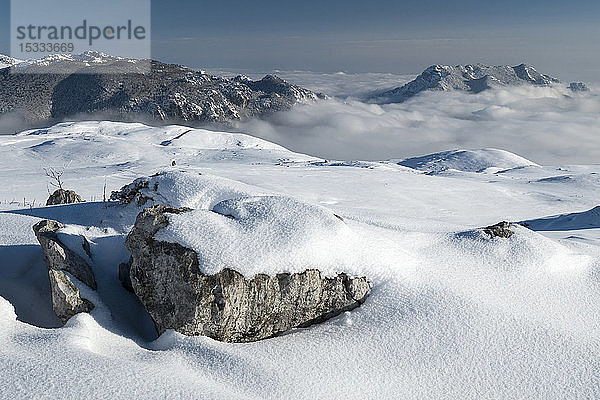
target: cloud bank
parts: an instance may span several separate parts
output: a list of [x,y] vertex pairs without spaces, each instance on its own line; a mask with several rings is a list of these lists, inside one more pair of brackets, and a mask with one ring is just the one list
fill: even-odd
[[[338,97],[321,103],[299,106],[289,112],[278,113],[267,120],[253,120],[242,123],[237,127],[242,131],[275,142],[296,151],[331,159],[353,159],[376,160],[408,157],[453,149],[493,147],[511,151],[540,164],[583,164],[598,163],[600,159],[600,93],[596,91],[576,95],[563,86],[551,87],[524,87],[490,90],[477,94],[457,92],[430,92],[424,93],[402,104],[379,105],[367,104],[351,97],[342,98]],[[350,85],[347,76],[341,75],[313,83],[312,89],[322,88],[324,92],[347,93],[349,89],[360,95],[376,89],[365,76]],[[344,79],[342,89],[336,89],[335,81],[340,76]]]

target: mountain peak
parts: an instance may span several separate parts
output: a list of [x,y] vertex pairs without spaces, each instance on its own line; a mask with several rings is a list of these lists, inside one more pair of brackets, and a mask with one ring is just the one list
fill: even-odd
[[[134,60],[117,57],[97,52],[87,52],[77,55],[57,54],[16,64],[11,68],[24,69],[27,74],[11,74],[4,71],[0,75],[0,115],[11,110],[20,110],[27,126],[47,124],[82,115],[92,117],[97,113],[119,121],[145,121],[152,120],[158,123],[184,123],[193,125],[218,123],[228,125],[245,118],[265,116],[273,112],[291,109],[296,103],[314,101],[323,96],[287,82],[274,75],[267,75],[263,79],[255,81],[240,76],[232,79],[214,76],[183,66],[150,60]],[[132,66],[141,73],[131,73]]]
[[428,90],[451,91],[458,90],[476,93],[494,87],[524,85],[548,86],[559,82],[559,80],[548,75],[541,74],[532,67],[524,63],[514,66],[492,66],[479,63],[473,64],[450,66],[436,64],[428,67],[412,81],[402,86],[379,93],[371,98],[376,103],[397,103],[402,102],[417,94]]

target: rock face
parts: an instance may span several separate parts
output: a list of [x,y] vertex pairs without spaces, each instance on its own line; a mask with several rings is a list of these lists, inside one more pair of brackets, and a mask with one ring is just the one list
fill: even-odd
[[311,269],[295,274],[284,273],[274,276],[258,275],[251,279],[246,278],[236,271],[226,268],[214,275],[205,275],[200,271],[197,253],[178,244],[154,240],[154,235],[169,224],[166,214],[172,213],[177,214],[189,211],[165,206],[155,206],[145,210],[138,216],[134,227],[124,243],[132,255],[130,275],[133,289],[150,314],[159,334],[170,328],[187,335],[202,335],[226,342],[249,342],[271,337],[293,328],[304,327],[327,319],[361,305],[369,294],[370,286],[365,278],[351,278],[344,274],[331,278],[323,277],[318,270]]
[[91,311],[94,306],[89,300],[81,297],[79,290],[70,275],[89,287],[95,290],[97,286],[94,275],[88,263],[80,256],[64,245],[57,236],[57,231],[65,226],[56,221],[45,220],[34,225],[33,230],[45,254],[52,292],[53,309],[56,315],[64,322],[77,313]]
[[489,226],[483,229],[484,232],[492,238],[497,238],[495,237],[504,238],[509,238],[515,233],[510,230],[511,225],[508,221],[503,221],[497,224]]
[[53,309],[56,314],[64,324],[73,316],[80,313],[90,312],[95,306],[88,300],[81,297],[79,290],[65,272],[50,269],[49,274],[51,289]]
[[573,92],[589,92],[590,90],[585,83],[581,82],[571,82],[567,88]]
[[75,192],[71,190],[57,189],[48,199],[46,203],[47,206],[54,205],[66,204],[79,203],[83,201],[81,197]]
[[461,66],[463,65],[452,66],[434,65],[429,67],[414,80],[402,86],[376,94],[370,100],[377,103],[400,103],[426,90],[450,91],[458,90],[477,93],[490,88],[511,85],[521,85],[525,84],[545,86],[560,82],[555,78],[537,72],[533,67],[522,64],[513,67],[509,66],[489,66],[481,64]]
[[[269,75],[257,82],[241,76],[231,79],[211,75],[181,66],[151,61],[151,73],[118,73],[120,66],[126,64],[129,71],[143,61],[122,59],[98,53],[90,52],[70,58],[51,56],[33,63],[22,63],[10,68],[0,69],[0,115],[7,113],[20,114],[30,127],[55,123],[77,115],[79,119],[88,114],[92,120],[94,113],[101,113],[104,119],[128,122],[146,122],[150,121],[185,124],[216,123],[230,124],[234,121],[250,117],[261,117],[276,111],[287,110],[298,102],[314,101],[323,96]],[[24,69],[27,73],[10,73]]]
[[133,261],[130,257],[130,260],[126,263],[120,263],[118,270],[118,276],[119,280],[124,288],[131,292],[134,292],[131,280],[130,272]]

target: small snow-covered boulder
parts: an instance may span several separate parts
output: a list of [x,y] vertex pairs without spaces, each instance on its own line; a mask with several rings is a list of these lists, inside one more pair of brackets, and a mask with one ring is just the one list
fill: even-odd
[[58,189],[53,193],[51,194],[46,203],[47,206],[53,205],[70,204],[75,203],[79,203],[83,202],[82,197],[75,192],[71,190]]
[[[159,334],[170,328],[187,335],[202,335],[226,342],[249,342],[271,337],[291,329],[320,322],[362,305],[371,290],[365,277],[353,278],[343,273],[328,277],[312,267],[308,261],[305,269],[297,272],[284,272],[287,265],[280,265],[282,272],[273,274],[258,273],[246,276],[231,267],[237,257],[251,263],[258,256],[268,256],[273,253],[273,247],[264,246],[257,249],[259,236],[266,242],[277,242],[279,236],[287,234],[281,228],[296,226],[300,233],[309,232],[299,229],[314,221],[302,215],[294,215],[299,222],[284,220],[303,209],[287,198],[268,197],[241,199],[222,202],[210,210],[193,210],[160,205],[147,208],[138,215],[136,222],[125,243],[132,256],[130,275],[132,287],[151,316]],[[174,241],[157,239],[157,233],[167,227],[174,216],[180,216],[207,232],[200,240],[213,242],[211,247],[199,252]],[[285,244],[298,243],[299,238],[292,235],[275,244],[286,250]],[[344,224],[331,213],[321,224]],[[245,243],[234,246],[225,240],[236,241],[241,237],[251,238]],[[267,215],[273,217],[265,224],[261,223],[260,217]],[[291,207],[292,212],[281,215],[286,207]],[[204,265],[200,260],[210,262],[210,266]],[[218,272],[213,269],[220,265]]]
[[53,311],[64,322],[77,313],[91,311],[94,306],[89,300],[82,298],[76,284],[76,279],[94,290],[98,287],[91,268],[87,262],[79,255],[62,243],[58,237],[57,232],[64,227],[60,222],[49,220],[44,220],[34,225],[33,230],[45,254],[52,292]]

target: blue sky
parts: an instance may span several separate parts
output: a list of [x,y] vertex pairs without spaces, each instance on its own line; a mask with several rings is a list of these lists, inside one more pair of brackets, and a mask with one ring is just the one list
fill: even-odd
[[[451,64],[479,62],[498,64],[530,63],[540,70],[567,80],[593,80],[600,72],[600,1],[521,1],[509,0],[490,2],[470,0],[453,2],[445,0],[374,1],[330,0],[293,2],[266,0],[255,1],[152,1],[152,18],[153,58],[203,68],[228,68],[261,72],[276,69],[294,69],[330,72],[334,71],[416,73],[433,63]],[[9,0],[0,0],[0,52],[9,53]]]

